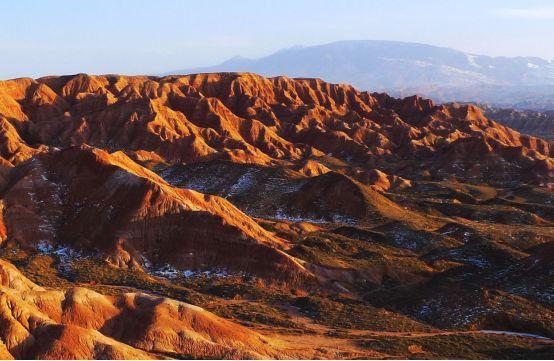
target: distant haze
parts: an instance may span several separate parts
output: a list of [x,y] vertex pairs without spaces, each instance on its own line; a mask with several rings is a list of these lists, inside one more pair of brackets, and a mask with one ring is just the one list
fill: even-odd
[[439,102],[458,101],[472,101],[524,108],[554,108],[554,62],[536,57],[493,57],[467,53],[453,49],[422,44],[390,41],[341,41],[323,45],[284,49],[268,56],[255,59],[236,57],[215,66],[176,70],[169,73],[211,72],[228,71],[253,72],[268,76],[284,75],[291,77],[318,77],[331,82],[352,84],[361,89],[373,91],[383,91],[398,95],[407,95],[416,93],[433,98]]
[[2,2],[0,17],[2,28],[0,35],[0,79],[81,73],[98,74],[155,74],[172,70],[217,64],[237,55],[258,58],[295,45],[309,46],[353,39],[378,39],[422,43],[459,49],[466,52],[497,56],[535,56],[554,60],[554,49],[551,45],[554,32],[554,2],[545,0],[447,0],[386,0],[378,1],[356,0],[243,0],[239,1],[145,0],[97,0],[93,1],[53,0],[45,1],[20,0]]

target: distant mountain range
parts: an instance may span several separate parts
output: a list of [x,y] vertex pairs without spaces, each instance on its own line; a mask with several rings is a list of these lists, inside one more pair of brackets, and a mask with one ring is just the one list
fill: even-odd
[[554,109],[554,61],[534,57],[494,57],[472,54],[448,48],[415,43],[388,41],[362,40],[364,41],[342,41],[323,45],[303,47],[299,46],[286,49],[258,59],[235,57],[218,65],[206,67],[172,71],[167,74],[229,71],[252,72],[267,76],[285,75],[291,77],[318,77],[330,82],[339,83],[349,83],[361,89],[389,93],[396,96],[405,96],[417,93],[440,102],[449,102],[454,101],[488,103],[497,106],[539,110]]

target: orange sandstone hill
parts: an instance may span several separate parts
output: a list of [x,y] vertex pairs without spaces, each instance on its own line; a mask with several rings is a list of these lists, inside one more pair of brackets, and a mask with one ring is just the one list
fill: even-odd
[[121,267],[141,268],[150,264],[169,264],[182,269],[195,269],[207,266],[270,276],[276,279],[300,279],[310,277],[300,264],[281,250],[287,247],[285,240],[269,233],[227,201],[219,197],[201,194],[191,190],[174,188],[154,173],[142,167],[121,152],[111,153],[83,145],[42,153],[13,169],[9,174],[2,199],[4,210],[2,220],[5,228],[2,237],[8,245],[34,249],[52,249],[64,245],[89,252],[96,252],[111,263]]
[[440,177],[451,175],[504,182],[507,178],[538,183],[549,181],[553,168],[551,142],[520,134],[485,118],[480,109],[470,105],[436,106],[433,102],[416,96],[403,99],[395,99],[386,95],[358,91],[350,86],[331,84],[315,79],[264,78],[253,74],[221,73],[182,76],[156,77],[93,76],[82,74],[71,76],[12,80],[0,82],[0,110],[4,143],[0,154],[6,162],[16,165],[31,157],[45,147],[65,147],[84,144],[112,151],[123,150],[136,159],[163,161],[170,164],[225,159],[240,163],[271,164],[296,163],[330,154],[342,160],[375,167],[387,173],[413,177],[414,173],[426,170]]
[[239,325],[220,318],[196,306],[139,293],[127,293],[116,297],[103,295],[85,288],[76,287],[64,290],[47,290],[31,282],[8,262],[0,260],[0,337],[0,355],[5,359],[166,359],[172,355],[185,355],[196,358],[247,358],[276,357],[278,354],[264,337]]

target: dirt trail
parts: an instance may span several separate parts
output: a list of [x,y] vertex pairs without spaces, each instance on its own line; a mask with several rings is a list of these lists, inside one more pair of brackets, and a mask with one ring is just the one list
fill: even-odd
[[362,357],[369,359],[374,358],[383,359],[404,357],[400,355],[391,355],[380,353],[376,351],[361,347],[357,341],[362,338],[381,337],[398,337],[410,339],[449,335],[478,334],[500,334],[532,338],[540,342],[554,345],[554,340],[540,335],[507,331],[486,330],[456,331],[444,331],[440,330],[427,332],[402,332],[346,329],[337,329],[316,323],[311,319],[301,312],[299,308],[291,306],[281,308],[291,316],[292,320],[301,325],[306,329],[305,333],[296,334],[279,332],[267,329],[262,332],[271,337],[282,348],[291,352],[314,358],[337,358],[341,357],[356,358]]
[[[336,333],[318,332],[311,334],[271,334],[271,336],[278,346],[289,352],[303,355],[307,355],[312,358],[337,358],[341,357],[375,359],[392,359],[405,358],[405,355],[395,355],[385,354],[362,347],[358,342],[361,339],[375,337],[398,337],[416,340],[420,338],[448,335],[479,334],[501,334],[512,335],[518,337],[529,337],[537,340],[538,343],[543,344],[554,345],[554,340],[542,336],[530,334],[505,331],[480,330],[474,331],[448,331],[426,332],[394,332],[359,330],[337,330],[339,334],[345,333],[337,337]],[[326,329],[322,326],[317,329]],[[309,328],[315,331],[313,327]]]
[[430,337],[442,335],[478,334],[497,334],[510,335],[520,337],[525,337],[539,339],[554,342],[554,340],[544,336],[527,333],[513,332],[512,331],[490,330],[448,331],[420,332],[402,332],[380,331],[356,330],[349,330],[347,334],[359,336],[388,336],[412,338],[426,337]]

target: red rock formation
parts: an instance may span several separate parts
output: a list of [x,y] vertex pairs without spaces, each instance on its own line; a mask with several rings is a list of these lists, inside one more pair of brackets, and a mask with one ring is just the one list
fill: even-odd
[[417,96],[404,99],[358,91],[350,86],[325,83],[318,79],[265,78],[252,74],[219,73],[164,77],[91,76],[83,75],[0,81],[0,180],[3,185],[2,200],[3,214],[0,235],[4,241],[32,248],[40,244],[63,244],[99,252],[117,266],[138,267],[147,262],[168,263],[180,268],[218,267],[298,280],[310,276],[299,263],[281,251],[288,244],[261,228],[251,219],[223,199],[169,186],[157,175],[136,163],[125,154],[150,167],[186,162],[199,162],[221,158],[236,162],[289,167],[313,178],[293,200],[292,210],[318,209],[332,217],[332,210],[343,216],[364,219],[375,209],[402,219],[408,218],[402,208],[350,179],[337,173],[328,173],[329,168],[317,159],[334,158],[359,168],[352,176],[380,191],[388,190],[392,186],[404,186],[424,172],[432,177],[457,177],[500,182],[519,181],[546,184],[551,182],[554,165],[551,144],[541,139],[525,136],[485,118],[480,110],[472,106],[439,106]]
[[211,313],[193,305],[139,293],[127,293],[120,296],[106,296],[85,288],[72,288],[65,290],[47,290],[32,283],[8,262],[0,259],[0,355],[5,359],[50,359],[163,359],[175,354],[184,355],[195,358],[274,358],[281,354],[271,346],[268,339],[242,326],[220,318]]
[[299,165],[296,170],[301,173],[309,177],[312,177],[324,174],[330,171],[327,167],[320,163],[314,160],[310,159],[307,160],[307,161],[302,164]]
[[251,219],[224,199],[170,186],[156,174],[138,165],[120,151],[112,154],[85,145],[42,154],[12,170],[9,175],[10,183],[3,196],[4,213],[3,221],[7,229],[7,242],[28,248],[53,247],[68,245],[76,249],[101,253],[109,262],[122,267],[141,267],[149,264],[160,265],[169,264],[181,270],[211,268],[233,270],[289,281],[297,281],[311,277],[300,264],[280,250],[287,247],[285,241],[264,230]]
[[[31,253],[57,251],[58,272],[65,278],[64,260],[81,254],[106,260],[106,266],[152,271],[167,265],[178,271],[210,269],[244,273],[291,286],[300,294],[316,287],[347,293],[339,304],[365,307],[363,297],[390,292],[413,292],[405,286],[431,282],[442,276],[454,280],[460,266],[460,285],[472,269],[495,270],[497,259],[512,264],[506,250],[519,243],[517,254],[550,240],[550,201],[539,204],[548,191],[535,185],[552,187],[554,164],[552,142],[522,135],[487,119],[476,106],[438,105],[417,96],[397,100],[385,94],[373,94],[316,79],[265,78],[252,74],[221,73],[162,77],[91,76],[81,75],[0,81],[0,246]],[[80,287],[57,290],[38,287],[0,259],[0,358],[161,358],[173,356],[220,358],[282,357],[265,337],[188,304],[137,293],[107,296]],[[550,267],[550,258],[541,256],[542,247],[520,263],[533,272]],[[252,218],[223,198],[193,191],[188,187],[226,197],[258,220]],[[464,228],[443,231],[445,224]],[[485,237],[494,231],[494,242]],[[471,238],[479,232],[478,242]]]
[[[84,143],[101,148],[151,152],[169,163],[192,162],[221,158],[239,162],[270,164],[285,161],[297,162],[309,156],[330,153],[342,159],[369,162],[388,173],[407,177],[417,170],[413,167],[399,169],[395,165],[401,160],[410,159],[430,169],[462,176],[478,162],[489,162],[491,152],[507,161],[508,166],[481,172],[472,169],[474,176],[501,180],[518,172],[522,181],[543,183],[551,177],[553,165],[551,144],[546,141],[520,134],[485,118],[480,110],[472,106],[436,106],[430,101],[414,96],[402,100],[379,94],[360,92],[349,86],[330,84],[317,79],[264,78],[253,74],[217,73],[161,78],[154,77],[90,76],[83,74],[73,76],[13,80],[0,83],[1,114],[15,127],[23,144],[42,144],[62,147]],[[467,144],[482,142],[493,148],[490,152],[476,146],[457,151],[457,141]],[[29,152],[23,147],[19,155],[7,153],[7,158],[27,159]],[[455,162],[461,163],[455,170],[446,165]],[[12,143],[19,143],[18,136],[10,136]]]

